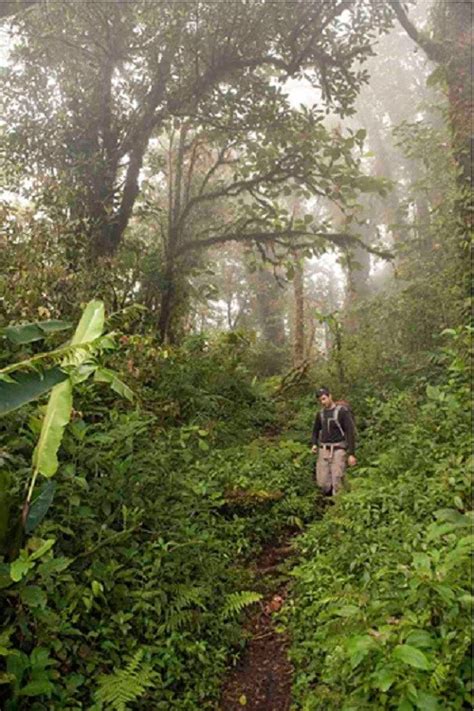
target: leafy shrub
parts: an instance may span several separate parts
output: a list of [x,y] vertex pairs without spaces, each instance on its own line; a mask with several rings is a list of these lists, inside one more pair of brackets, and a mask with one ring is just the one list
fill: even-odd
[[[5,660],[0,698],[5,711],[29,709],[99,708],[188,709],[212,707],[229,657],[243,645],[240,613],[260,597],[247,566],[264,541],[286,526],[301,526],[314,515],[313,489],[308,470],[308,448],[285,439],[276,446],[258,435],[257,422],[264,426],[273,406],[258,393],[229,346],[224,345],[229,357],[203,352],[193,358],[200,377],[195,376],[189,353],[176,350],[166,358],[155,385],[141,372],[134,388],[147,407],[137,408],[116,400],[112,393],[79,388],[74,418],[66,429],[62,443],[55,496],[49,512],[23,548],[17,561],[0,563],[1,624],[8,632],[0,645]],[[12,479],[10,507],[17,512],[39,423],[32,408],[1,424],[0,439],[4,454],[3,472]],[[160,404],[174,397],[180,404],[180,413],[161,415]],[[41,650],[43,666],[38,668],[35,650]],[[193,406],[186,400],[193,393]]]
[[469,622],[472,603],[469,556],[472,547],[469,468],[472,464],[468,416],[469,408],[466,364],[458,354],[448,365],[444,384],[428,385],[422,397],[411,391],[399,393],[386,403],[369,402],[370,417],[360,467],[348,493],[343,494],[322,521],[313,523],[301,540],[302,563],[292,572],[295,578],[294,605],[289,616],[293,638],[292,659],[297,671],[294,689],[297,707],[309,711],[327,709],[346,711],[372,708],[405,710],[458,709],[469,707],[473,699],[468,663],[470,648]]

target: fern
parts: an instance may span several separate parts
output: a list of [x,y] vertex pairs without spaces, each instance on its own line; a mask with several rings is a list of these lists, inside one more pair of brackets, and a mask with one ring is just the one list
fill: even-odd
[[109,675],[101,675],[98,680],[99,682],[99,687],[95,694],[96,701],[116,711],[126,711],[126,705],[142,696],[146,689],[154,685],[156,674],[152,669],[151,665],[142,661],[143,655],[143,650],[138,650],[131,659],[126,668],[115,672]]
[[195,616],[195,612],[190,609],[186,609],[182,610],[175,610],[166,614],[166,622],[158,627],[160,634],[172,634],[184,628],[192,628]]
[[203,601],[205,598],[209,596],[209,589],[201,586],[177,585],[176,588],[176,596],[173,602],[173,607],[178,610],[195,605],[205,610],[206,606]]
[[252,591],[240,591],[228,595],[223,610],[223,617],[224,619],[238,614],[246,607],[262,599],[262,594]]

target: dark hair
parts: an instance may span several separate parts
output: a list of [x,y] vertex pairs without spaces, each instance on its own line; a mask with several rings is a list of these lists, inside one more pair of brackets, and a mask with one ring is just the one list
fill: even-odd
[[323,395],[329,396],[330,395],[330,391],[327,387],[323,386],[316,390],[316,397],[320,397]]

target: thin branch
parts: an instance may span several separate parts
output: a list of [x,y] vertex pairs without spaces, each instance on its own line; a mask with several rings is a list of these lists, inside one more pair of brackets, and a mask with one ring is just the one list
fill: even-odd
[[[198,197],[202,196],[207,185],[212,177],[218,169],[220,167],[225,164],[225,157],[227,152],[231,146],[225,145],[219,152],[217,158],[215,162],[207,172],[203,179],[200,187],[198,193]],[[235,146],[235,141],[234,144],[230,144]]]
[[[284,159],[275,163],[274,167],[266,173],[247,180],[239,180],[212,192],[206,193],[202,193],[203,185],[197,196],[193,197],[188,203],[183,211],[181,220],[183,222],[193,207],[199,203],[225,197],[235,197],[245,191],[249,191],[263,183],[268,183],[275,185],[283,182],[294,176],[292,172],[283,168],[283,160],[287,160],[293,156],[287,154]],[[219,159],[216,163],[209,171],[204,180],[207,183],[211,173],[215,172],[219,165],[224,165],[223,161]]]

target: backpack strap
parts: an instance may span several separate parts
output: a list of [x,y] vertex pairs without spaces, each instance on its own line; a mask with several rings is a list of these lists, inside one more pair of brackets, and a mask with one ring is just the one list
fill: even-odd
[[[341,435],[345,438],[345,433],[340,423],[339,419],[339,415],[343,406],[341,405],[336,405],[334,411],[334,420],[333,420],[340,431]],[[323,417],[324,409],[323,407],[320,411],[321,426],[322,428],[324,420]]]
[[340,413],[342,408],[342,405],[336,405],[334,414],[334,418],[335,422],[339,429],[342,436],[344,437],[345,433],[340,423],[339,418]]

